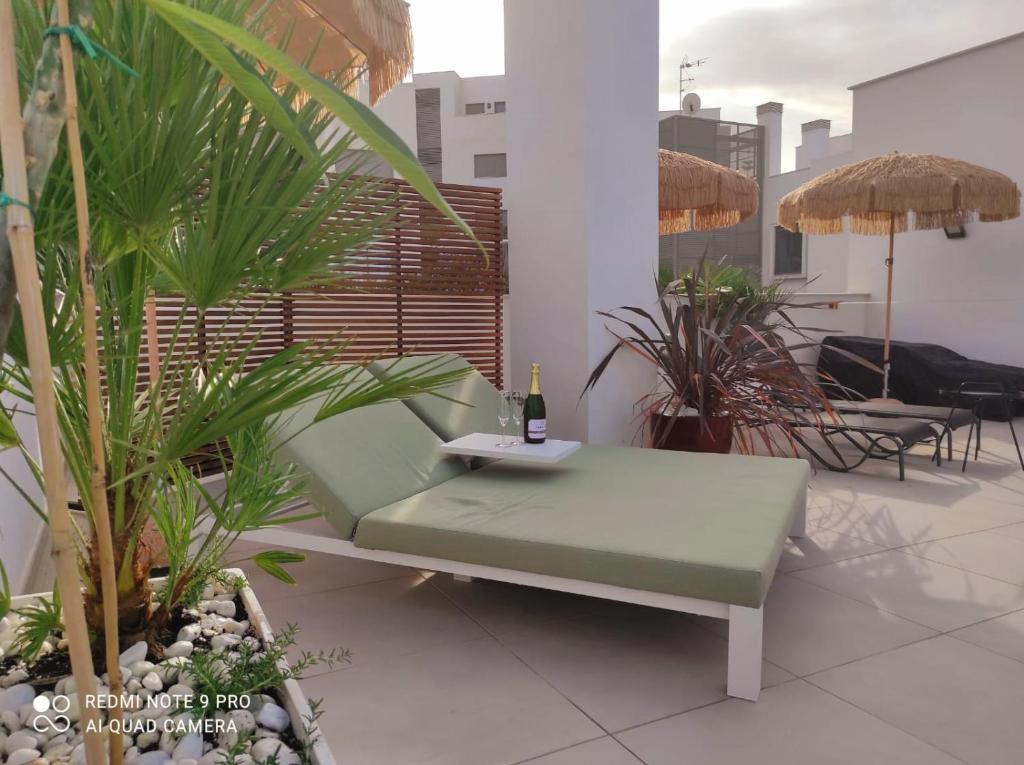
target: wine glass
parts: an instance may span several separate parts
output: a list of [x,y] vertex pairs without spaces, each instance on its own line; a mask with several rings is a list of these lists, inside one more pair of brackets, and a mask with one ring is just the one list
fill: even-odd
[[513,446],[517,446],[523,443],[522,437],[523,416],[525,397],[521,391],[513,391],[510,398],[511,404],[511,417],[513,424]]
[[508,391],[502,391],[499,397],[497,418],[500,426],[500,439],[496,446],[503,448],[507,447],[506,440],[506,430],[511,414],[512,405],[511,402],[511,393]]

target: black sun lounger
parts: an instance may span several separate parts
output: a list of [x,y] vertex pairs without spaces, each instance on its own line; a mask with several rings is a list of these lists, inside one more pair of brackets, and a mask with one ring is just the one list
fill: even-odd
[[906,404],[898,402],[829,400],[834,409],[841,414],[853,414],[864,415],[875,418],[898,418],[920,420],[938,426],[941,430],[940,438],[945,436],[947,448],[947,458],[952,461],[952,432],[962,427],[977,424],[978,416],[971,409]]
[[[831,471],[850,472],[869,459],[889,459],[896,456],[899,469],[899,481],[905,480],[905,453],[916,444],[935,441],[936,446],[934,459],[941,465],[941,438],[943,433],[929,420],[890,416],[874,416],[863,414],[837,412],[834,417],[824,412],[817,418],[806,412],[793,412],[787,421],[793,428],[794,436],[802,447],[816,460]],[[825,442],[825,447],[815,447],[800,432],[808,429],[815,431]],[[860,454],[859,458],[849,461],[837,447],[851,444]]]

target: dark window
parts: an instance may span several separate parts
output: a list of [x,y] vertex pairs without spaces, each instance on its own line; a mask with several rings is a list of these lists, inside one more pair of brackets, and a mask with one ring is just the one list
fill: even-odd
[[803,253],[803,234],[792,232],[781,226],[775,225],[774,254],[774,266],[773,271],[775,276],[800,275],[804,274]]
[[494,113],[502,113],[506,111],[506,101],[494,101]]
[[468,115],[483,114],[485,110],[485,106],[483,102],[478,102],[476,103],[467,103],[465,106],[465,114]]
[[506,153],[498,154],[480,154],[474,155],[474,174],[476,178],[493,178],[506,177]]

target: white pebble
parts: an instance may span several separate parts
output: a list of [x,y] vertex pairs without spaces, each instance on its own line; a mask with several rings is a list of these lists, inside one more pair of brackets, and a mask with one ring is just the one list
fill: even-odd
[[178,703],[184,703],[194,695],[193,689],[187,685],[180,683],[172,685],[167,691],[167,694]]
[[144,641],[139,641],[120,654],[119,661],[120,666],[129,667],[135,663],[145,660],[148,652],[148,644]]
[[228,618],[223,621],[221,626],[225,632],[239,635],[243,635],[246,630],[242,627],[241,623],[231,618]]
[[187,657],[191,655],[194,649],[193,643],[186,640],[179,640],[169,646],[163,651],[166,658],[183,657]]
[[67,742],[63,742],[58,744],[49,744],[43,754],[46,759],[52,761],[69,758],[72,751],[72,747]]
[[16,712],[23,706],[27,704],[31,704],[36,695],[34,688],[28,684],[15,684],[0,692],[0,713],[9,711]]
[[197,760],[195,759],[190,758],[177,761],[177,765],[198,765]]
[[37,736],[24,730],[20,730],[10,734],[6,740],[5,748],[8,754],[21,750],[34,750],[38,743]]
[[171,758],[167,752],[160,750],[155,750],[141,754],[134,760],[133,765],[163,765],[168,762]]
[[160,737],[159,728],[159,719],[156,726],[157,730],[146,730],[139,734],[136,739],[136,744],[140,750],[147,749],[157,743]]
[[173,683],[179,676],[185,667],[189,666],[190,662],[186,657],[172,657],[159,664],[154,670],[165,684]]
[[129,668],[131,673],[131,674],[140,679],[150,672],[153,671],[156,665],[152,662],[144,660],[133,663]]
[[211,647],[214,652],[219,652],[236,646],[242,641],[239,636],[231,634],[221,634],[214,636],[211,640]]
[[13,732],[19,730],[22,726],[20,718],[17,712],[9,710],[0,712],[0,721],[8,731]]
[[203,741],[202,737],[194,733],[189,733],[181,738],[175,747],[172,756],[174,760],[179,762],[184,759],[198,760],[203,754]]
[[15,685],[20,684],[29,679],[29,673],[23,669],[16,669],[6,674],[0,681],[0,685],[5,688],[9,688]]
[[290,719],[287,711],[275,703],[268,703],[263,705],[258,714],[256,720],[259,724],[268,729],[280,732],[286,729],[290,723]]
[[200,636],[202,627],[197,622],[183,626],[178,632],[176,640],[181,641],[192,642]]
[[278,765],[299,765],[301,759],[285,744],[276,739],[264,738],[254,743],[250,752],[253,759],[257,762],[264,762],[270,758],[275,756]]
[[9,765],[26,765],[40,757],[40,752],[35,749],[19,749],[10,754],[6,762]]
[[142,685],[146,688],[155,692],[163,689],[163,683],[156,672],[150,672],[142,678]]

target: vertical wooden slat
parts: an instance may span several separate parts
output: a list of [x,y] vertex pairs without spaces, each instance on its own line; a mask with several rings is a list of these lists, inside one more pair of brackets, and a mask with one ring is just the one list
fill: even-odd
[[[331,340],[339,331],[349,344],[341,358],[355,362],[377,354],[460,352],[498,387],[502,381],[502,300],[504,285],[501,257],[501,190],[445,183],[437,185],[455,211],[467,221],[488,252],[486,259],[474,243],[401,180],[383,178],[367,198],[357,199],[328,218],[324,225],[338,225],[359,215],[396,213],[397,226],[356,254],[349,254],[338,267],[339,281],[328,287],[289,292],[285,297],[267,302],[263,295],[250,295],[233,305],[212,309],[200,320],[191,308],[184,335],[194,332],[195,344],[188,352],[200,360],[223,333],[259,340],[248,368],[293,343],[313,339]],[[163,296],[157,301],[160,353],[167,353],[171,330],[183,309],[179,297]],[[255,315],[252,325],[244,324]]]

